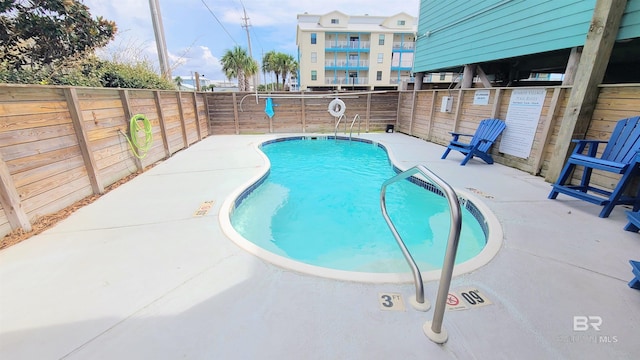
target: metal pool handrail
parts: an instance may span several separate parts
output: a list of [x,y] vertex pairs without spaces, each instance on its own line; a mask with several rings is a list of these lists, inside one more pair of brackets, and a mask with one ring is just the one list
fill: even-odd
[[360,130],[361,120],[359,114],[356,114],[351,124],[350,129],[349,140],[351,141],[353,129],[356,119],[358,119],[358,135],[360,135]]
[[[346,118],[344,114],[341,114],[337,121],[335,125],[334,137],[337,139],[337,130],[341,120],[344,118]],[[345,124],[345,134],[346,132],[346,122]]]
[[387,186],[393,183],[407,178],[418,173],[433,181],[443,192],[448,201],[450,209],[450,227],[448,240],[436,301],[433,320],[425,324],[423,328],[426,335],[433,341],[437,343],[445,343],[448,337],[446,330],[442,326],[448,292],[450,287],[454,264],[459,241],[462,219],[460,205],[457,195],[451,186],[423,165],[418,165],[400,173],[384,182],[381,189],[380,201],[383,216],[389,227],[412,271],[416,290],[416,302],[420,305],[425,306],[424,291],[421,274],[418,267],[392,222],[387,212],[385,199]]

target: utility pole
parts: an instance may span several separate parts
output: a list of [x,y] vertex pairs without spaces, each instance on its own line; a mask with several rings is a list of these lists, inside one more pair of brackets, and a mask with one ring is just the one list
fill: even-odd
[[161,73],[164,78],[171,81],[171,72],[169,67],[168,56],[167,52],[161,13],[160,12],[160,8],[158,0],[149,0],[149,3],[157,48]]
[[[247,16],[246,10],[242,1],[240,1],[242,5],[244,14],[242,27],[246,30],[248,47],[249,55],[252,61],[253,60],[251,44],[249,29],[249,25],[250,26],[248,22],[249,18]],[[252,76],[254,87],[254,89],[256,92],[258,87],[257,82],[258,78],[254,75]]]
[[201,91],[200,76],[200,75],[196,70],[195,75],[195,83],[194,81],[195,87],[195,91]]

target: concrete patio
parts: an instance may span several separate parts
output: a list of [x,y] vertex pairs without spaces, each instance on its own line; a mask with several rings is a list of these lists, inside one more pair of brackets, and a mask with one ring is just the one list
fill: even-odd
[[[280,268],[241,249],[222,232],[218,218],[220,207],[228,195],[257,175],[266,165],[254,145],[281,135],[213,135],[190,147],[81,209],[51,229],[0,252],[0,357],[4,359],[273,359],[630,359],[640,354],[640,292],[626,286],[632,277],[629,259],[640,260],[640,234],[623,231],[626,222],[625,207],[617,207],[608,219],[598,218],[600,207],[560,195],[556,201],[546,199],[551,186],[541,178],[498,164],[488,165],[475,159],[460,167],[461,155],[452,153],[445,161],[439,159],[444,147],[398,133],[374,133],[361,136],[384,144],[402,169],[422,163],[457,189],[472,191],[496,214],[505,232],[502,247],[492,261],[475,271],[453,278],[451,290],[477,289],[492,304],[445,313],[444,324],[450,339],[441,346],[424,336],[422,325],[433,317],[433,308],[426,313],[414,310],[408,301],[414,294],[413,283],[372,284],[326,279]],[[380,305],[380,294],[400,294],[405,310],[387,311]],[[426,298],[434,302],[438,283],[434,280],[425,284]],[[201,203],[214,200],[214,207],[204,216],[194,216]]]

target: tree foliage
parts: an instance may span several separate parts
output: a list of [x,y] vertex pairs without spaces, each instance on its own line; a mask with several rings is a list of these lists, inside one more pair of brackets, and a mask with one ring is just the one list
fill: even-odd
[[0,5],[0,58],[6,68],[20,69],[29,68],[33,70],[44,67],[51,66],[81,54],[85,54],[105,45],[113,38],[117,30],[115,23],[99,17],[93,19],[87,6],[76,0],[1,0]]
[[280,83],[280,77],[282,77],[282,89],[284,90],[287,77],[288,74],[298,71],[298,63],[291,55],[273,51],[269,51],[263,56],[262,63],[262,70],[266,72],[273,72],[276,79],[276,84]]
[[139,59],[134,62],[119,61],[115,58],[111,61],[102,60],[95,56],[95,50],[104,46],[113,38],[116,32],[116,26],[114,22],[98,17],[94,19],[87,8],[81,1],[73,0],[0,0],[0,83],[10,83],[104,87],[175,89],[175,85],[159,76],[148,61]]
[[258,64],[250,57],[245,49],[239,46],[235,46],[232,50],[227,50],[220,61],[223,71],[229,80],[236,78],[238,81],[238,87],[240,91],[248,91],[250,88],[248,78],[252,76],[258,72]]

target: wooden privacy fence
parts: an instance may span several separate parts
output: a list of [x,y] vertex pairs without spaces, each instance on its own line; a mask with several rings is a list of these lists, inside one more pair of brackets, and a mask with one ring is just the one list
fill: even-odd
[[[285,133],[289,132],[302,133],[306,132],[329,133],[334,133],[336,119],[328,111],[328,105],[335,98],[327,94],[291,92],[274,93],[270,95],[259,93],[257,101],[255,93],[237,93],[215,92],[205,94],[208,103],[210,127],[213,134]],[[340,123],[340,131],[344,133],[344,125],[348,123],[348,129],[356,114],[360,116],[362,131],[378,131],[386,129],[386,125],[396,123],[398,108],[398,91],[374,93],[341,93],[338,97],[346,103],[345,118]],[[273,118],[269,118],[265,112],[265,99],[268,95],[272,97],[274,114]],[[357,122],[354,126],[354,134],[357,128]]]
[[[447,145],[451,139],[449,132],[459,132],[473,134],[481,120],[487,118],[507,119],[511,95],[515,89],[526,89],[528,88],[501,88],[481,89],[489,92],[489,99],[486,105],[473,104],[477,88],[458,90],[442,90],[406,91],[401,93],[399,99],[399,113],[397,127],[399,131],[425,140],[443,145]],[[546,93],[541,113],[538,120],[529,157],[522,158],[499,152],[501,136],[490,152],[496,162],[537,175],[545,176],[550,162],[553,151],[572,87],[545,87]],[[574,134],[573,138],[583,138],[608,140],[617,121],[624,118],[640,115],[640,85],[634,84],[602,85],[599,89],[599,94],[587,132],[583,134]],[[614,188],[620,176],[594,171],[592,183],[610,189]],[[451,112],[440,112],[443,96],[453,97],[453,104]],[[574,179],[580,178],[582,171],[576,171]],[[545,179],[550,182],[557,179]]]
[[[102,193],[105,187],[160,160],[212,134],[285,133],[333,133],[336,119],[326,111],[334,96],[320,97],[315,93],[292,93],[260,94],[257,100],[254,93],[211,93],[10,85],[0,85],[0,237],[17,228],[30,229],[31,223],[38,217],[53,213],[89,195]],[[481,104],[474,104],[477,89],[404,91],[400,92],[343,93],[338,96],[346,103],[345,119],[339,129],[340,134],[359,114],[363,132],[385,131],[387,125],[394,125],[397,131],[443,145],[450,141],[449,131],[474,133],[480,120],[487,118],[507,119],[511,96],[517,88],[483,88],[488,99]],[[491,151],[496,162],[538,175],[545,176],[569,97],[571,87],[547,87],[529,156],[525,158],[500,153],[501,137]],[[602,85],[591,121],[586,134],[575,134],[575,138],[608,139],[617,120],[640,114],[640,84]],[[130,116],[139,113],[146,115],[152,126],[153,144],[144,160],[133,156],[126,138]],[[617,184],[618,177],[594,171],[593,183],[611,189]],[[265,99],[268,95],[273,99],[274,116],[270,119],[265,112]],[[440,110],[443,96],[451,96],[453,105],[449,113]]]
[[[9,85],[2,84],[0,91],[0,237],[19,227],[30,231],[32,222],[39,217],[56,212],[87,196],[104,192],[105,187],[162,159],[208,136],[206,104],[202,93],[164,91]],[[145,114],[152,127],[153,144],[143,159],[134,157],[124,134],[129,135],[129,119],[136,114]]]

